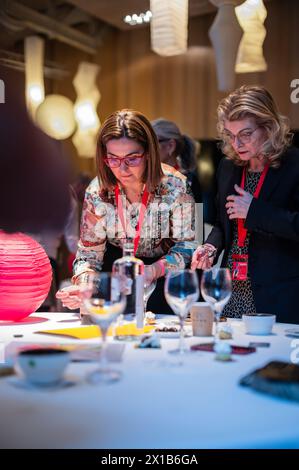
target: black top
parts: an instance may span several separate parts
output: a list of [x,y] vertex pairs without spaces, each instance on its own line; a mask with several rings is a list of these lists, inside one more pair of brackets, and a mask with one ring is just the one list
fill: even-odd
[[[248,276],[246,280],[232,280],[232,295],[228,303],[223,310],[223,315],[229,317],[241,318],[243,314],[255,313],[256,309],[253,296],[250,277]],[[233,224],[233,235],[231,247],[228,256],[227,266],[232,274],[233,260],[233,255],[235,254],[248,255],[248,250],[251,231],[247,231],[243,248],[238,246],[238,228],[237,219],[234,219]],[[253,195],[258,184],[262,172],[247,172],[244,190]]]
[[[244,225],[250,232],[248,251],[249,259],[248,270],[252,285],[253,296],[256,309],[259,313],[271,313],[277,315],[277,320],[282,322],[299,323],[299,209],[299,149],[289,148],[282,157],[281,164],[278,169],[270,168],[267,174],[258,199],[253,199]],[[229,251],[231,247],[233,234],[233,222],[229,220],[225,207],[227,195],[235,194],[234,183],[240,185],[242,174],[242,167],[236,166],[231,160],[223,159],[220,163],[217,175],[218,190],[217,199],[217,218],[216,223],[206,242],[212,244],[218,248],[217,257],[224,248],[222,267],[227,265]]]

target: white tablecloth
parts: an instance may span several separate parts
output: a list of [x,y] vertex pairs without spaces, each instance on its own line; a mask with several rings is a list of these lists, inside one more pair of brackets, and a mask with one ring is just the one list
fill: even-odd
[[[86,373],[95,368],[95,363],[71,363],[65,375],[77,381],[76,385],[58,390],[24,390],[11,385],[9,377],[0,379],[0,448],[7,448],[178,448],[299,448],[299,404],[260,394],[238,385],[239,379],[249,372],[273,359],[290,361],[292,338],[286,337],[283,330],[293,325],[275,324],[272,336],[262,337],[244,335],[242,322],[232,321],[234,333],[233,344],[246,345],[251,341],[271,341],[271,348],[259,348],[257,352],[246,356],[234,356],[234,361],[227,363],[214,361],[214,353],[204,352],[189,354],[181,367],[173,367],[166,364],[176,359],[166,351],[177,346],[177,339],[163,339],[161,350],[142,350],[134,348],[134,343],[127,343],[122,362],[112,366],[123,371],[122,381],[108,385],[89,385],[85,379]],[[23,334],[21,341],[57,342],[57,338],[33,333],[42,329],[76,326],[76,323],[62,323],[58,321],[70,318],[73,314],[63,313],[34,314],[51,320],[42,323],[7,326],[0,325],[0,341],[7,343],[14,340],[14,334]],[[201,338],[187,338],[187,344],[202,342]],[[74,341],[63,338],[62,342],[69,343]],[[97,339],[88,342],[98,343]]]

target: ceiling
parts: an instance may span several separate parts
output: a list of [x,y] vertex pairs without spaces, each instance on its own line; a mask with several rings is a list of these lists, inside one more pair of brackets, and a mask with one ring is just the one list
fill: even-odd
[[[122,21],[124,17],[129,14],[146,12],[150,7],[150,0],[0,0],[0,62],[4,51],[10,50],[16,52],[23,49],[23,39],[30,34],[41,34],[49,38],[65,42],[90,54],[95,54],[97,49],[102,42],[103,37],[112,26],[121,30],[130,30],[140,28],[149,27],[147,23],[133,27]],[[207,0],[189,0],[189,13],[190,17],[216,12],[216,8]],[[18,59],[12,58],[13,62]]]
[[[122,30],[132,29],[132,27],[124,22],[123,19],[126,15],[134,13],[141,14],[139,13],[146,12],[150,7],[150,0],[66,0],[70,3],[78,7],[82,10],[107,23]],[[215,12],[217,8],[211,4],[209,0],[189,0],[189,16],[192,17]],[[135,28],[143,26],[138,26],[133,27]]]
[[[141,25],[132,26],[124,22],[123,18],[127,15],[145,13],[150,7],[150,0],[0,0],[0,62],[3,50],[17,51],[23,48],[23,41],[25,37],[32,33],[44,35],[49,38],[58,40],[91,54],[95,54],[102,42],[105,34],[113,27],[123,30],[129,30],[149,27],[148,23]],[[217,8],[208,0],[189,0],[189,18],[208,14],[216,14]],[[263,0],[267,2],[271,0]]]

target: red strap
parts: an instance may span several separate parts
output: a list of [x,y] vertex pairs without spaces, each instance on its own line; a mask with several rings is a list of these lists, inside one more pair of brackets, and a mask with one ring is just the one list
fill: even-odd
[[[140,208],[138,221],[136,227],[134,239],[134,255],[136,254],[138,246],[140,239],[141,229],[148,201],[149,196],[149,192],[145,188],[143,192],[141,203],[141,207]],[[115,190],[115,195],[118,214],[120,218],[123,228],[126,234],[126,223],[124,217],[122,199],[120,196],[120,191],[118,185],[116,185]]]
[[[244,227],[245,219],[237,219],[238,227],[238,246],[240,247],[244,247],[247,233],[247,229]],[[269,169],[269,165],[266,165],[261,175],[255,191],[253,195],[254,198],[258,198],[262,187],[266,176]],[[246,168],[243,169],[241,184],[240,186],[243,190],[245,186],[245,181],[247,172]]]

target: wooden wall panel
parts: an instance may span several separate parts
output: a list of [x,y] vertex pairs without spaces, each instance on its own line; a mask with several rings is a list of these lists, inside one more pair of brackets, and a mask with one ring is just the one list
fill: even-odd
[[[215,61],[214,53],[209,40],[208,31],[214,19],[214,14],[191,18],[189,24],[189,48],[187,53],[180,56],[165,58],[159,56],[150,50],[150,28],[125,31],[112,30],[104,39],[104,43],[94,59],[101,67],[98,83],[102,96],[98,110],[102,120],[114,110],[126,107],[138,109],[151,119],[163,116],[177,122],[183,132],[197,138],[212,138],[216,136],[215,124],[217,103],[226,94],[218,92],[217,87]],[[290,116],[292,128],[299,128],[299,104],[292,104],[290,100],[290,83],[293,78],[299,78],[299,36],[297,24],[299,16],[299,2],[295,0],[271,0],[266,3],[268,14],[266,21],[267,34],[264,46],[265,57],[268,63],[268,69],[265,73],[236,75],[236,87],[245,84],[261,84],[267,87],[274,95],[282,112]],[[55,50],[53,59],[64,62],[70,70],[75,70],[75,66],[85,55],[59,43]],[[73,98],[72,86],[69,81],[57,84],[54,88]],[[76,159],[78,167],[91,167],[91,163]]]
[[[198,138],[211,138],[215,136],[216,109],[218,101],[226,94],[218,92],[217,86],[214,54],[209,41],[208,32],[214,18],[214,14],[190,19],[189,28],[189,48],[187,53],[178,57],[162,58],[150,51],[149,29],[118,33],[120,47],[119,52],[117,91],[118,107],[128,106],[141,110],[151,119],[161,116],[175,120],[184,132]],[[267,35],[264,46],[264,50],[269,69],[265,73],[236,74],[236,87],[245,84],[262,84],[272,92],[282,112],[290,116],[292,128],[299,128],[299,105],[292,104],[290,100],[290,83],[293,78],[299,78],[299,36],[296,21],[299,16],[299,2],[295,0],[272,0],[267,2],[268,16],[266,20]]]
[[281,112],[289,116],[293,128],[299,128],[299,105],[292,104],[290,98],[291,89],[290,84],[293,78],[299,78],[299,35],[297,22],[299,15],[299,2],[295,0],[279,1],[281,0],[272,0],[266,4],[268,11],[268,15],[265,22],[267,33],[264,45],[264,54],[268,65],[268,69],[265,73],[241,74],[237,74],[237,78],[236,83],[238,86],[244,83],[253,84],[257,83],[266,86],[275,98],[280,108]]

